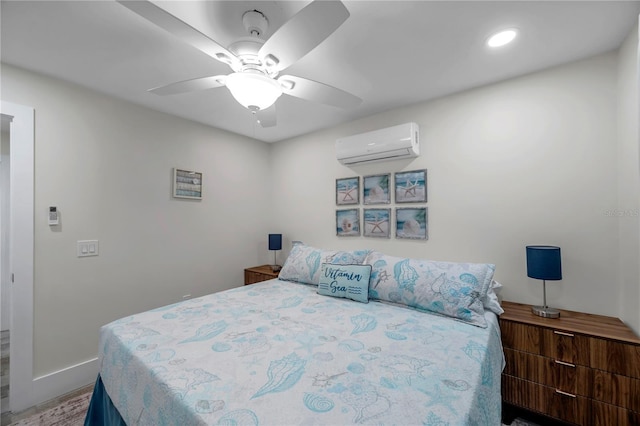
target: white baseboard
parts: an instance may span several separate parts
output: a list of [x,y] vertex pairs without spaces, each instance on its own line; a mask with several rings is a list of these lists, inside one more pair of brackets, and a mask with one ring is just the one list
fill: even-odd
[[34,379],[33,384],[34,405],[40,404],[96,382],[99,369],[98,366],[98,359],[95,358],[84,362]]

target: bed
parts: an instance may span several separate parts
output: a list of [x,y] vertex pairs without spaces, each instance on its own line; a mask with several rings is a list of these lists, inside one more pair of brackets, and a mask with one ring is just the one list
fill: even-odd
[[[168,425],[215,425],[219,424],[268,425],[424,424],[435,425],[500,425],[500,376],[504,362],[496,313],[483,309],[480,325],[439,313],[406,305],[400,300],[383,300],[379,259],[370,265],[371,275],[365,278],[375,297],[366,303],[319,293],[320,285],[276,279],[213,294],[123,318],[102,327],[100,335],[100,371],[85,424]],[[307,274],[311,277],[326,272],[325,267],[298,268],[292,260],[280,276]],[[337,260],[335,255],[325,253],[321,260]]]

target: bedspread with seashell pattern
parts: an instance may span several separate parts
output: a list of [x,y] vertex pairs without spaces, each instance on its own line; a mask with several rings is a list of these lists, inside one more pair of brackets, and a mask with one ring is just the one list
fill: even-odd
[[102,327],[100,342],[100,375],[107,393],[128,425],[197,425],[201,424],[290,425],[403,424],[500,425],[500,376],[504,363],[497,318],[492,312],[485,314],[490,327],[481,328],[448,318],[376,301],[367,304],[319,295],[315,286],[272,280],[204,296],[121,319]]

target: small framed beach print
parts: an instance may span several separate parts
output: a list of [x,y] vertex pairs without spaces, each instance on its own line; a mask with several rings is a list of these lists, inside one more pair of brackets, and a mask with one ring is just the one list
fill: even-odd
[[202,173],[175,168],[174,167],[173,182],[173,197],[178,198],[183,198],[201,200],[202,198]]
[[336,179],[336,205],[344,205],[359,204],[360,184],[360,180],[359,176],[346,178]]
[[396,238],[403,239],[419,239],[424,240],[428,239],[428,224],[427,207],[421,207],[419,208],[396,208]]
[[427,202],[427,191],[426,187],[427,179],[427,169],[402,172],[398,172],[394,174],[395,196],[395,203],[401,203]]
[[391,221],[390,223],[391,209],[387,208],[377,209],[379,208],[365,208],[363,211],[363,234],[365,237],[390,238]]
[[363,177],[363,199],[365,205],[376,204],[390,204],[390,173],[386,174],[372,175]]
[[355,209],[336,210],[336,236],[360,236],[361,233],[360,228],[360,223],[359,210],[361,210],[357,208]]

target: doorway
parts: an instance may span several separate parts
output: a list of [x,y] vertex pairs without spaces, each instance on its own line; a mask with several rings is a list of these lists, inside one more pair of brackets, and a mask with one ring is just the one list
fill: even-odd
[[[3,224],[8,220],[9,236],[2,235],[1,254],[8,252],[8,267],[1,266],[0,275],[7,274],[10,288],[8,300],[9,310],[9,332],[10,336],[9,355],[9,379],[8,398],[2,409],[17,412],[32,406],[34,401],[33,388],[33,300],[34,274],[34,112],[33,108],[2,101],[0,101],[0,115],[3,123],[8,122],[9,166],[8,190],[2,181],[2,193],[8,192],[8,215],[3,214],[0,218]],[[4,314],[5,295],[1,288],[0,295],[0,317]],[[8,245],[8,250],[4,250],[5,241]]]
[[0,382],[0,413],[9,412],[10,347],[10,312],[11,308],[9,250],[9,205],[10,199],[9,194],[10,180],[10,127],[11,117],[4,115],[0,115],[0,304],[0,359],[1,363]]

